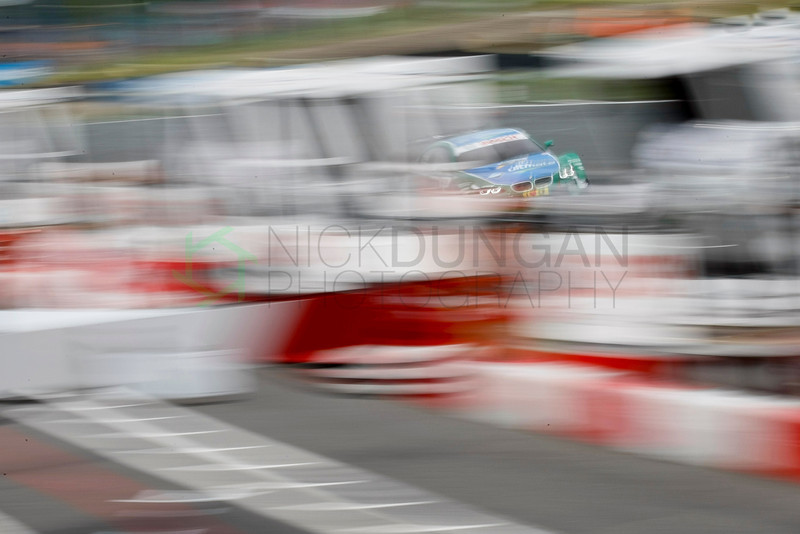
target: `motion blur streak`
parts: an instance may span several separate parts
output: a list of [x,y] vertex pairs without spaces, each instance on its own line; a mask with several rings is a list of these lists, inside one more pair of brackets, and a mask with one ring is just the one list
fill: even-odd
[[[742,488],[768,488],[776,510],[796,491],[791,486],[652,462],[652,458],[800,481],[800,63],[800,16],[788,7],[765,10],[722,3],[567,7],[526,0],[387,0],[79,2],[0,2],[0,190],[0,443],[3,447],[0,523],[24,532],[391,532],[537,532],[535,525],[562,532],[644,532],[669,518],[682,533],[708,529],[798,532],[793,518],[770,521],[734,498]],[[700,491],[709,480],[733,519],[704,510],[668,487],[639,494],[651,469]],[[539,447],[554,437],[590,442],[583,455],[554,455],[551,467],[512,453],[515,447]],[[603,504],[568,511],[542,503],[575,498],[558,472],[569,472]],[[525,466],[554,470],[548,487],[520,480]],[[497,461],[490,471],[471,470],[470,446]],[[602,447],[624,452],[600,477],[591,473],[610,458]],[[486,431],[502,437],[488,443],[471,441]],[[436,465],[458,466],[459,474],[437,471]],[[534,433],[513,435],[497,425]]]
[[[170,483],[191,489],[182,491],[145,489],[122,477],[106,474],[88,464],[78,468],[97,473],[72,473],[73,466],[58,467],[68,473],[56,480],[71,480],[67,475],[91,477],[91,484],[84,484],[81,492],[74,495],[72,502],[96,515],[122,523],[127,530],[147,532],[147,522],[154,522],[161,528],[198,528],[208,532],[237,532],[223,523],[238,523],[236,509],[228,513],[230,503],[270,521],[298,527],[304,532],[330,532],[334,530],[381,532],[426,532],[463,530],[481,532],[547,534],[541,530],[521,526],[476,511],[442,497],[270,439],[254,435],[210,417],[132,392],[113,390],[102,396],[78,396],[65,400],[53,398],[39,407],[7,410],[8,417],[135,470],[164,479]],[[30,451],[33,466],[46,459],[60,464],[66,461],[62,452],[48,451],[46,446],[34,442]],[[119,445],[110,447],[77,429],[79,425],[104,428],[112,433]],[[178,419],[187,428],[217,431],[191,437],[172,432]],[[106,402],[125,398],[149,401],[133,407],[114,408]],[[36,486],[36,475],[16,472],[12,477],[24,484]],[[62,497],[65,489],[53,483],[39,487]],[[152,422],[152,413],[169,413],[171,422]],[[225,434],[225,443],[243,446],[216,448],[219,437],[211,434]],[[6,429],[7,437],[19,441],[22,435]],[[166,449],[175,453],[168,456],[147,454]],[[125,414],[125,418],[109,420],[105,417]],[[91,495],[94,490],[109,493]],[[144,528],[135,523],[140,520],[144,522]],[[107,408],[100,411],[86,408]]]

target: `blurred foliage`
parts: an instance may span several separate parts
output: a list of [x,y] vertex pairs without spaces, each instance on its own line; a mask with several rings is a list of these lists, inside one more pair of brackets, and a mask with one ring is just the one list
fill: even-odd
[[48,0],[32,2],[29,8],[38,19],[43,22],[68,23],[81,23],[105,21],[111,19],[122,19],[144,15],[149,2],[145,0]]
[[[482,31],[493,31],[494,21],[510,21],[506,15],[534,10],[566,9],[566,14],[584,7],[620,7],[630,5],[629,15],[678,8],[697,17],[728,16],[789,5],[789,2],[762,1],[736,2],[714,0],[693,4],[680,0],[669,0],[657,3],[635,4],[627,0],[409,0],[386,12],[358,19],[332,19],[314,22],[285,20],[278,23],[258,20],[253,24],[263,24],[261,30],[245,35],[217,39],[211,33],[191,46],[171,46],[156,50],[150,46],[122,48],[93,58],[71,60],[49,83],[59,84],[144,76],[173,71],[222,66],[270,66],[350,56],[353,49],[340,53],[338,49],[360,39],[392,38],[408,34],[409,42],[432,41],[463,37],[462,42],[480,41]],[[111,24],[121,30],[129,30],[160,18],[147,12],[144,0],[48,0],[39,7],[48,12],[66,14],[71,21],[93,19]],[[551,43],[528,28],[526,33],[521,33],[517,48],[528,50]],[[533,84],[522,82],[529,99],[540,100],[550,91],[551,82]],[[366,42],[359,54],[371,55],[376,42]],[[191,25],[191,20],[213,23],[207,17],[179,22]],[[286,54],[293,50],[309,50],[308,54]],[[392,45],[402,54],[402,42]],[[461,25],[473,24],[468,31]],[[192,0],[170,0],[176,2]]]
[[660,100],[672,97],[668,89],[656,80],[623,80],[601,79],[549,78],[534,70],[501,72],[497,78],[497,93],[499,102],[505,104],[563,101],[615,101]]

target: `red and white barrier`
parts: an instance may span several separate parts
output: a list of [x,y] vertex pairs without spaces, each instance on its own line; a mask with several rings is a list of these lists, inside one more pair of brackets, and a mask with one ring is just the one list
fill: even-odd
[[475,387],[472,368],[465,363],[483,351],[476,344],[461,344],[416,346],[363,345],[326,350],[314,353],[311,358],[313,364],[301,368],[302,378],[327,391],[348,394],[394,396],[439,396],[463,393]]
[[800,400],[753,394],[736,391],[687,386],[646,380],[642,376],[590,366],[550,362],[546,363],[508,364],[475,362],[469,364],[478,386],[472,391],[439,404],[462,416],[503,426],[557,434],[644,455],[690,464],[800,479]]

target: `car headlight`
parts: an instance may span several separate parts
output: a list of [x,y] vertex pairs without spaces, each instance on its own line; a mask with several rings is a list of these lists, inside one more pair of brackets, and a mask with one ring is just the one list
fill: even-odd
[[497,186],[492,188],[488,187],[480,189],[479,193],[482,195],[493,194],[497,194],[501,192],[502,191],[502,187],[501,186]]

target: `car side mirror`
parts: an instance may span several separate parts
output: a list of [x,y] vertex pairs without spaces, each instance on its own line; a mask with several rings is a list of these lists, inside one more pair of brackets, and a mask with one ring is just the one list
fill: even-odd
[[548,140],[544,142],[544,147],[547,148],[551,147],[554,143],[554,141],[552,140]]

